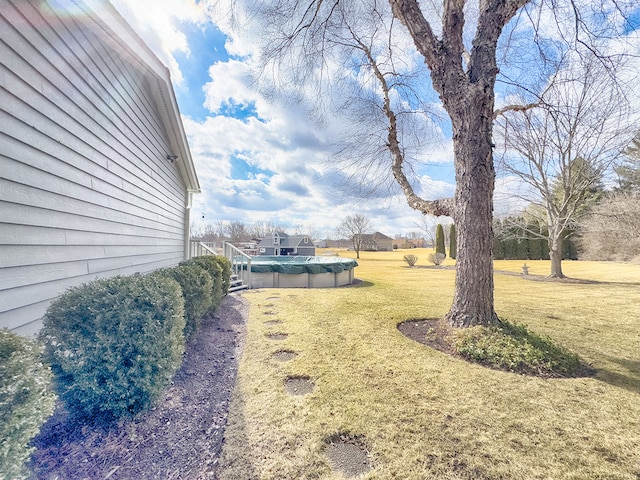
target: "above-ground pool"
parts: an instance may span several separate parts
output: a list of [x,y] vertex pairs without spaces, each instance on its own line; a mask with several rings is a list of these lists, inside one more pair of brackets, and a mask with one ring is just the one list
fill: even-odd
[[358,265],[355,259],[336,257],[310,256],[256,256],[251,258],[251,288],[325,288],[336,287],[351,284],[354,280],[354,268]]

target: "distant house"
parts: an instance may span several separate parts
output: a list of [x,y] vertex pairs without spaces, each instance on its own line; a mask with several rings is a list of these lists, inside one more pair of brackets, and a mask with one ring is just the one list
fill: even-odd
[[409,239],[405,238],[393,239],[393,248],[407,249],[418,248],[426,248],[428,244],[425,239],[415,238],[411,238]]
[[67,288],[102,277],[151,271],[159,267],[174,265],[188,257],[191,196],[200,189],[168,71],[107,0],[77,0],[58,2],[3,0],[0,12],[0,271],[0,325],[26,335],[34,334],[49,303]]
[[282,232],[274,232],[273,234],[265,238],[257,245],[258,251],[258,255],[296,255],[311,256],[315,255],[315,246],[309,236],[305,235],[288,235]]
[[361,250],[366,251],[393,251],[393,239],[379,232],[376,232],[372,234],[365,234],[361,235]]

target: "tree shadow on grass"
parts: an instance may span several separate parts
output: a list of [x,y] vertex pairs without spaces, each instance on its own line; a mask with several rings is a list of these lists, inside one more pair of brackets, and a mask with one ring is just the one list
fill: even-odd
[[598,380],[613,386],[625,389],[633,393],[640,393],[640,360],[621,359],[604,354],[601,356],[610,362],[620,365],[627,372],[615,372],[605,368],[597,368],[595,378]]
[[351,284],[344,285],[339,288],[365,288],[374,286],[373,282],[361,280],[356,278]]

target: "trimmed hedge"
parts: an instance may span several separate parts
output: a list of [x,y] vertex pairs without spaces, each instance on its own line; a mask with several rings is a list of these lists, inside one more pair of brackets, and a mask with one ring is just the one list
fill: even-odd
[[208,271],[194,263],[184,262],[176,267],[166,268],[158,270],[149,275],[172,278],[180,285],[184,301],[185,327],[184,332],[186,339],[190,338],[198,331],[203,315],[212,308],[214,301],[213,295],[214,283]]
[[231,262],[226,257],[219,255],[207,255],[194,258],[180,264],[197,264],[206,270],[210,274],[213,281],[213,302],[212,309],[215,310],[220,304],[223,298],[227,293],[229,289],[232,270]]
[[43,364],[40,358],[41,349],[36,343],[13,333],[6,329],[0,329],[0,478],[13,479],[23,479],[29,476],[24,466],[33,449],[28,443],[38,434],[41,427],[54,410],[55,396],[50,388],[51,370]]
[[119,276],[91,282],[69,290],[54,301],[47,310],[40,336],[45,345],[45,355],[52,367],[57,391],[69,411],[80,420],[91,422],[109,422],[123,416],[132,415],[150,407],[166,388],[180,365],[185,346],[184,334],[184,303],[179,284],[174,280],[160,276],[144,276],[137,274],[132,276]]

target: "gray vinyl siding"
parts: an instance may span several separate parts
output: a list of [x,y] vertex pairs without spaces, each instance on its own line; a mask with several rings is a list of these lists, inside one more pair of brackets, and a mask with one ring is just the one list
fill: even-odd
[[188,218],[186,186],[177,164],[166,159],[173,152],[146,75],[73,16],[58,15],[42,2],[26,2],[22,0],[0,0],[0,325],[29,335],[39,328],[39,320],[51,300],[70,287],[101,277],[150,271],[159,267],[173,265],[184,259]]

